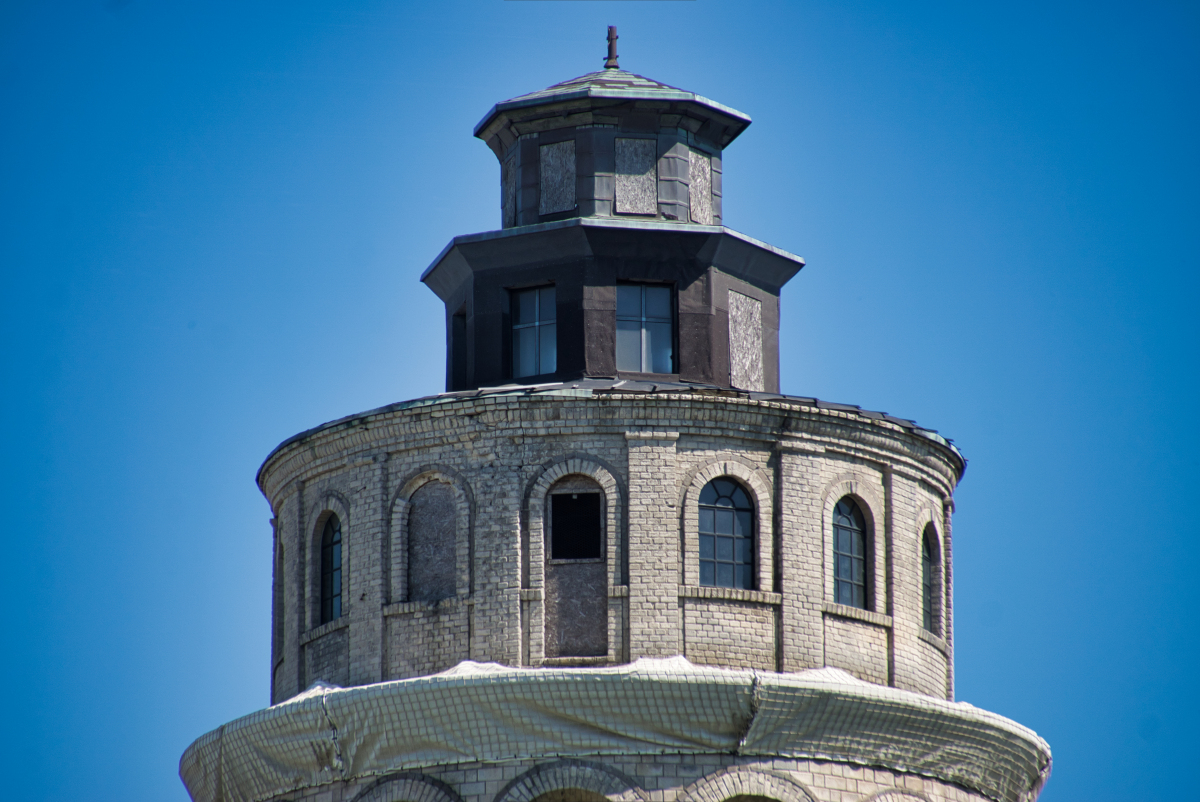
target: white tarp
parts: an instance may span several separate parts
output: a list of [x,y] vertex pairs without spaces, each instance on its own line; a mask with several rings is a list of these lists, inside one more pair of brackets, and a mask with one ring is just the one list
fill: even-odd
[[1024,802],[1036,795],[1050,770],[1049,746],[1028,728],[977,708],[863,682],[830,667],[788,675],[706,668],[677,657],[602,669],[525,669],[467,662],[439,675],[344,689],[319,685],[283,703],[236,720],[196,740],[183,755],[179,772],[195,802],[259,802],[297,788],[452,763],[591,755],[708,753],[829,759],[916,773],[961,785],[1003,802]]

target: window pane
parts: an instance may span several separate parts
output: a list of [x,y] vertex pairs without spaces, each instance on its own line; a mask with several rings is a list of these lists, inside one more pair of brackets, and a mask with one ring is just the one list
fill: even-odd
[[641,328],[639,323],[635,321],[619,321],[617,323],[617,370],[622,371],[641,371]]
[[332,547],[332,555],[331,568],[337,570],[341,565],[341,552],[340,543]]
[[744,537],[750,537],[753,531],[752,526],[752,513],[748,511],[740,511],[736,513],[736,533]]
[[617,316],[623,317],[641,318],[641,287],[637,285],[617,285]]
[[716,539],[717,553],[717,559],[732,562],[734,553],[733,544],[733,539],[726,537],[719,537]]
[[514,300],[514,321],[516,325],[533,323],[537,320],[536,311],[536,302],[537,290],[526,290],[515,293]]
[[854,606],[862,609],[866,609],[865,598],[865,592],[864,588],[855,586],[854,589]]
[[741,563],[750,564],[753,562],[752,546],[753,540],[749,538],[741,538],[738,540],[737,557],[737,561]]
[[554,321],[556,318],[556,293],[554,285],[542,288],[538,291],[540,296],[539,301],[538,319],[541,321]]
[[752,589],[754,586],[751,567],[747,565],[738,565],[736,573],[736,588]]
[[713,562],[703,561],[700,564],[700,584],[710,586],[715,585],[715,566]]
[[[699,511],[699,531],[704,532],[714,532],[714,512],[710,509],[701,508]],[[703,504],[703,494],[701,500]]]
[[717,586],[724,587],[733,587],[733,565],[724,563],[717,563]]
[[649,286],[645,288],[646,310],[646,319],[654,318],[668,321],[672,320],[671,307],[671,291],[669,287],[655,287]]
[[332,614],[329,620],[335,620],[341,617],[341,599],[339,595],[332,600]]
[[733,514],[732,510],[725,510],[719,509],[714,511],[715,523],[715,532],[718,534],[724,534],[729,535],[733,534]]
[[701,535],[699,539],[699,554],[701,558],[708,559],[712,559],[715,554],[714,538],[710,535]]
[[536,328],[529,328],[513,330],[513,375],[517,378],[534,375],[536,374]]
[[669,373],[673,372],[672,359],[672,327],[670,323],[646,323],[646,328],[644,364],[651,366],[647,372],[662,373]]
[[736,507],[743,509],[751,509],[752,506],[744,489],[735,485],[731,494],[732,501]]
[[837,559],[837,577],[844,579],[849,579],[852,571],[851,566],[851,557],[839,555]]
[[547,374],[556,372],[556,323],[550,323],[539,326],[539,360],[538,373]]
[[335,571],[332,575],[332,594],[335,598],[341,594],[341,571]]
[[854,560],[853,563],[853,576],[852,578],[855,583],[862,583],[864,580],[864,565],[862,561]]

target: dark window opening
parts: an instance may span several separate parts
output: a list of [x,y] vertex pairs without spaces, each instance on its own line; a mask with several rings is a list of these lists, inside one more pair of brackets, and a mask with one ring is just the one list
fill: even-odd
[[599,493],[563,493],[551,495],[551,560],[603,559],[603,544],[601,514],[601,498]]
[[754,589],[754,549],[755,523],[753,506],[745,489],[731,479],[719,478],[708,483],[701,492],[699,502],[699,562],[700,585],[748,589]]
[[616,359],[618,371],[674,374],[674,307],[671,287],[658,285],[623,284],[617,286],[617,312]]
[[556,295],[554,286],[517,291],[511,293],[512,345],[513,352],[512,372],[513,378],[520,378],[554,373],[557,369],[556,362],[557,349],[556,328]]
[[938,563],[936,546],[931,528],[927,527],[922,537],[922,597],[923,625],[924,629],[936,635],[938,631],[935,618],[936,614],[936,604],[939,600],[939,595],[936,591],[936,583]]
[[321,623],[325,624],[340,617],[342,613],[342,535],[340,523],[336,515],[330,515],[325,525],[322,537],[321,558]]
[[833,521],[835,582],[834,593],[837,603],[868,610],[866,531],[864,518],[856,503],[848,497],[840,500],[835,507]]

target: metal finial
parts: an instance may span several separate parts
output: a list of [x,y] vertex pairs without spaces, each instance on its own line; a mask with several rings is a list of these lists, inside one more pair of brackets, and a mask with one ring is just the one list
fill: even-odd
[[605,63],[605,69],[619,69],[618,58],[616,44],[618,37],[615,26],[608,26],[608,32],[607,36],[608,46],[608,54]]

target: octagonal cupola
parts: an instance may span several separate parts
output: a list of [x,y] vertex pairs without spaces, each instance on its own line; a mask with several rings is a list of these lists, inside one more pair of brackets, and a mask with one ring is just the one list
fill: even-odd
[[475,135],[489,145],[501,163],[502,228],[549,222],[574,217],[617,217],[709,225],[722,225],[722,150],[752,122],[747,115],[688,91],[622,70],[617,64],[615,28],[609,28],[609,55],[604,69],[495,104],[475,128]]

